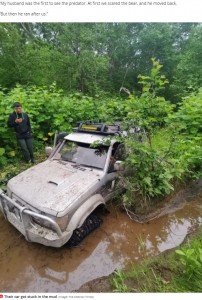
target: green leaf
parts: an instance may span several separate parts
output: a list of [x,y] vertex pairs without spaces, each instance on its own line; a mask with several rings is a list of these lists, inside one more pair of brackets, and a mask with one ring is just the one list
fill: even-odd
[[54,134],[54,132],[49,132],[48,134],[49,136],[53,136]]
[[175,250],[176,253],[182,256],[186,256],[186,254],[181,250]]
[[0,156],[3,156],[5,152],[5,149],[4,148],[0,148]]
[[11,157],[15,157],[16,154],[15,151],[11,151],[7,154]]

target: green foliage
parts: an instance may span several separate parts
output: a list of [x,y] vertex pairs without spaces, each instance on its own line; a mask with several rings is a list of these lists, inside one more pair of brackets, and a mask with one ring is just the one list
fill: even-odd
[[129,123],[133,123],[137,126],[145,129],[144,142],[136,135],[131,135],[126,141],[128,152],[128,156],[125,163],[127,167],[130,171],[128,177],[123,179],[127,191],[124,197],[124,202],[126,206],[137,211],[143,209],[154,202],[164,197],[174,191],[176,182],[192,178],[195,179],[200,177],[202,173],[202,94],[201,88],[197,93],[193,93],[182,99],[177,111],[174,111],[174,107],[162,97],[157,96],[160,90],[164,87],[167,82],[165,77],[159,74],[162,67],[157,61],[153,59],[153,67],[149,76],[138,76],[143,87],[143,93],[138,97],[130,97],[126,107],[127,115],[126,119]]
[[180,103],[178,111],[168,116],[167,123],[170,129],[177,138],[177,144],[175,148],[172,153],[173,157],[178,157],[184,173],[189,173],[190,177],[196,178],[200,177],[202,173],[202,116],[202,88],[196,93],[192,93],[185,98],[183,98],[181,103]]
[[201,240],[200,235],[199,237],[194,239],[193,242],[189,243],[180,249],[177,249],[175,252],[180,263],[180,276],[176,276],[174,279],[173,285],[174,285],[176,291],[181,292],[202,292],[202,281],[201,283],[202,275],[202,255]]
[[170,167],[165,159],[167,155],[167,151],[170,152],[170,143],[167,149],[162,153],[161,148],[155,148],[154,139],[157,129],[161,128],[165,123],[165,118],[173,111],[173,106],[162,97],[157,96],[159,90],[163,89],[167,81],[165,76],[161,75],[160,71],[162,67],[155,59],[152,59],[153,67],[149,76],[139,76],[140,82],[143,86],[143,92],[140,97],[130,98],[128,108],[127,106],[128,112],[127,119],[130,123],[134,122],[135,126],[145,129],[145,133],[146,139],[144,143],[134,135],[125,140],[129,150],[129,154],[126,163],[129,169],[132,169],[132,176],[128,177],[127,191],[128,197],[126,193],[125,200],[127,204],[132,205],[131,200],[131,191],[136,191],[136,194],[140,194],[145,199],[145,205],[150,198],[158,197],[169,193],[173,188],[171,181],[173,177]]
[[[126,160],[126,164],[133,170],[132,176],[128,177],[130,183],[127,194],[132,191],[136,191],[136,194],[140,194],[146,202],[146,200],[168,194],[173,190],[173,186],[171,183],[171,179],[173,178],[172,169],[163,157],[162,152],[157,149],[153,148],[149,143],[143,143],[136,141],[133,139],[127,141],[127,144],[130,149],[131,153]],[[135,198],[135,192],[133,196]],[[153,138],[151,141],[153,142]]]
[[123,272],[121,271],[116,271],[114,274],[114,275],[112,279],[112,283],[114,287],[114,290],[112,291],[122,293],[130,292],[130,290],[125,283],[125,280],[126,278]]
[[184,265],[184,275],[187,276],[187,280],[190,280],[191,277],[196,276],[202,276],[202,248],[194,248],[196,249],[191,248],[190,249],[182,250],[176,250],[176,253],[179,255],[181,263]]
[[201,83],[201,70],[199,62],[201,61],[201,24],[193,23],[97,23],[0,23],[0,84],[10,89],[19,84],[25,85],[48,86],[55,82],[58,88],[62,88],[66,92],[78,91],[93,96],[101,90],[111,93],[118,93],[122,85],[130,90],[140,90],[137,78],[139,74],[149,75],[151,64],[150,57],[157,57],[164,66],[164,72],[170,83],[172,88],[168,87],[165,91],[159,91],[161,96],[165,95],[176,102],[176,93],[182,95],[188,88],[194,89],[199,87]]
[[202,71],[200,63],[202,60],[202,29],[201,25],[197,25],[199,26],[195,26],[191,29],[190,36],[186,41],[183,51],[182,50],[179,62],[176,67],[173,73],[174,77],[174,81],[171,87],[174,89],[174,94],[178,94],[178,98],[188,94],[192,91],[197,91],[202,85]]
[[142,208],[145,209],[145,206],[152,205],[174,191],[176,184],[180,181],[184,181],[191,178],[195,179],[201,177],[201,165],[202,157],[201,146],[194,141],[189,141],[189,144],[181,135],[173,135],[171,130],[163,128],[151,136],[151,145],[147,140],[143,143],[133,137],[127,140],[128,150],[128,156],[126,160],[126,165],[128,166],[130,173],[124,180],[127,191],[124,197],[125,204],[137,211]]
[[6,164],[5,151],[5,149],[4,148],[0,148],[0,167]]
[[177,112],[175,114],[171,114],[168,119],[168,123],[173,125],[173,128],[180,133],[181,133],[186,136],[193,139],[200,140],[202,137],[202,88],[200,88],[198,92],[192,93],[186,97],[182,98],[182,100],[179,104],[179,108]]
[[157,96],[159,91],[165,88],[165,86],[168,82],[164,75],[160,75],[160,71],[162,67],[155,59],[152,59],[153,67],[150,72],[150,76],[139,75],[139,82],[142,86],[142,93],[140,97],[130,97],[127,104],[127,112],[128,110],[127,120],[134,123],[137,127],[138,126],[145,128],[147,132],[153,131],[157,127],[161,127],[165,122],[165,118],[172,110],[174,106],[167,102],[162,96]]
[[35,143],[38,141],[49,143],[53,143],[53,136],[55,131],[62,132],[70,132],[75,125],[77,121],[94,120],[100,120],[110,122],[115,118],[122,119],[125,115],[125,103],[122,99],[117,97],[112,98],[104,93],[98,94],[93,97],[88,96],[81,93],[76,93],[64,94],[63,90],[57,89],[55,83],[50,86],[38,87],[34,86],[26,87],[19,85],[7,92],[3,89],[0,89],[0,138],[1,142],[0,163],[3,166],[7,159],[11,159],[18,153],[14,130],[7,127],[8,116],[13,110],[12,106],[14,102],[18,101],[22,103],[24,111],[28,113],[31,121]]
[[166,83],[167,85],[168,81],[165,76],[166,75],[160,75],[160,71],[163,66],[164,65],[160,65],[158,61],[153,58],[151,59],[152,61],[153,67],[151,70],[150,76],[146,76],[140,75],[138,76],[139,80],[138,84],[142,84],[143,88],[142,87],[142,92],[145,93],[149,92],[151,97],[152,93],[154,96],[157,95],[158,92],[164,89],[165,89],[165,85]]

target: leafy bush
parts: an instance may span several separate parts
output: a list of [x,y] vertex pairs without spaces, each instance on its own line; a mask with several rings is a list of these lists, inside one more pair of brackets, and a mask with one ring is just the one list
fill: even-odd
[[177,136],[178,143],[173,151],[173,157],[179,157],[182,165],[185,171],[185,173],[189,173],[193,178],[197,178],[201,176],[202,172],[202,115],[202,88],[196,93],[192,93],[187,97],[182,99],[182,101],[179,105],[178,111],[172,114],[170,114],[167,120],[167,124],[168,126],[175,136]]
[[190,138],[195,138],[193,139],[200,140],[202,137],[202,89],[201,87],[197,93],[192,93],[188,96],[184,98],[183,98],[181,103],[179,103],[179,108],[177,112],[173,114],[170,114],[168,119],[167,122],[178,132]]
[[201,283],[202,275],[202,257],[201,238],[199,234],[192,242],[186,245],[180,249],[177,249],[175,252],[178,257],[180,264],[180,271],[179,269],[180,277],[179,275],[174,278],[174,282],[175,290],[179,292],[202,292],[202,287]]
[[10,91],[8,93],[4,88],[0,89],[0,139],[1,143],[0,160],[0,165],[4,164],[6,160],[13,157],[18,153],[14,130],[7,127],[7,122],[9,114],[12,112],[12,104],[17,101],[21,102],[23,106],[23,110],[29,114],[32,125],[34,140],[49,143],[53,143],[53,136],[55,131],[62,132],[70,132],[75,125],[77,121],[92,120],[100,120],[109,122],[115,119],[113,118],[121,119],[126,115],[125,110],[126,104],[122,99],[117,97],[112,98],[109,96],[102,93],[93,97],[88,96],[81,93],[72,93],[65,95],[62,90],[57,90],[55,84],[53,84],[49,87],[44,86],[43,88],[35,86],[25,87],[18,85]]
[[180,104],[178,110],[174,113],[174,106],[170,104],[163,98],[157,95],[167,82],[164,76],[160,76],[160,72],[161,66],[153,59],[153,68],[151,72],[151,76],[139,76],[141,84],[143,85],[143,94],[139,97],[131,97],[126,108],[128,112],[126,120],[145,130],[145,138],[143,143],[133,135],[126,139],[128,154],[126,161],[126,166],[130,171],[130,175],[123,179],[127,192],[124,196],[124,201],[125,205],[136,210],[140,207],[144,208],[155,201],[161,199],[174,190],[177,181],[200,177],[202,173],[202,129],[202,92],[200,89],[198,94],[192,94],[188,97],[184,98]]
[[146,204],[150,199],[157,197],[158,198],[163,195],[169,194],[173,190],[173,186],[170,180],[173,178],[172,169],[173,169],[163,155],[166,155],[162,151],[153,147],[154,138],[151,138],[152,147],[149,142],[141,143],[133,138],[127,140],[127,145],[130,149],[131,153],[130,152],[126,160],[126,164],[130,170],[132,168],[132,176],[128,176],[127,178],[130,183],[127,187],[127,193],[126,195],[130,193],[130,197],[124,198],[132,201],[131,196],[135,197],[139,194],[145,202],[142,204]]
[[[157,96],[158,94],[164,87],[167,82],[165,76],[159,74],[162,67],[154,58],[153,61],[153,67],[150,76],[139,76],[140,82],[143,86],[143,94],[139,97],[131,97],[127,106],[128,112],[126,119],[128,121],[135,124],[135,126],[145,129],[145,139],[144,143],[135,138],[135,135],[126,139],[127,148],[129,149],[126,164],[131,171],[132,168],[132,176],[128,176],[127,181],[127,188],[128,192],[125,196],[125,202],[130,205],[132,204],[131,194],[133,193],[141,195],[145,206],[148,204],[149,199],[167,194],[169,194],[173,187],[171,183],[173,176],[169,164],[166,160],[172,144],[172,137],[170,140],[170,144],[168,144],[163,153],[160,147],[155,147],[155,136],[157,131],[161,130],[162,126],[165,125],[165,119],[173,110],[174,106],[167,102],[163,97]],[[163,139],[161,143],[163,145]]]
[[164,75],[160,75],[160,71],[162,67],[155,59],[152,59],[153,65],[150,76],[146,76],[140,75],[138,76],[139,82],[142,86],[142,93],[140,97],[131,96],[127,102],[127,106],[126,109],[128,113],[126,120],[133,122],[137,126],[143,127],[148,133],[152,132],[156,128],[162,127],[165,123],[165,118],[173,111],[174,105],[172,105],[167,101],[166,101],[164,97],[159,96],[159,92],[163,90],[168,82]]
[[188,280],[195,275],[202,276],[202,248],[198,248],[200,247],[196,248],[192,248],[184,250],[178,250],[174,251],[179,255],[182,265],[185,267],[183,273],[186,275]]

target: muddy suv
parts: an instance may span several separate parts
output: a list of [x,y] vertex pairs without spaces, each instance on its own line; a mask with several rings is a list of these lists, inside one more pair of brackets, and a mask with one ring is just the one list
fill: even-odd
[[105,204],[113,195],[116,188],[115,180],[121,167],[121,163],[124,155],[124,145],[115,138],[123,133],[118,125],[93,124],[89,123],[85,124],[80,123],[78,127],[71,133],[65,136],[62,141],[55,146],[47,160],[30,168],[11,179],[7,185],[7,194],[0,190],[0,209],[6,219],[24,235],[27,241],[39,243],[47,246],[60,247],[69,241],[75,231],[82,227],[82,226],[97,207]]

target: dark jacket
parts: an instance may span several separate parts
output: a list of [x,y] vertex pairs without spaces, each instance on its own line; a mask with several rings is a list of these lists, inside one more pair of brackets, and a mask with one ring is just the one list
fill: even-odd
[[[27,139],[32,137],[32,133],[30,121],[29,117],[27,113],[18,113],[18,115],[15,111],[9,116],[8,121],[8,127],[14,127],[16,134],[17,139]],[[21,118],[23,119],[22,123],[18,124],[15,122],[16,118]]]

